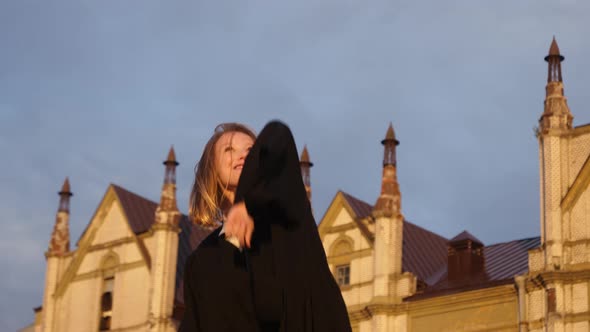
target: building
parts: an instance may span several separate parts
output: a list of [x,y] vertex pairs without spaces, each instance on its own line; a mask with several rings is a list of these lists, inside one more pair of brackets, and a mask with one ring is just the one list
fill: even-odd
[[[354,331],[479,331],[590,331],[590,194],[587,188],[590,182],[590,125],[574,127],[563,89],[560,52],[554,39],[546,59],[549,68],[544,112],[540,116],[537,134],[539,145],[541,215],[539,236],[486,246],[466,230],[449,240],[406,220],[401,211],[401,194],[398,186],[396,148],[399,143],[391,123],[383,141],[384,151],[381,193],[373,206],[343,192],[337,192],[318,227],[330,266],[344,296]],[[26,331],[47,332],[92,331],[175,331],[183,313],[182,292],[182,277],[185,258],[210,231],[190,223],[177,209],[175,191],[175,168],[178,164],[172,148],[165,163],[165,174],[160,203],[153,202],[114,184],[110,185],[74,250],[69,249],[69,200],[72,195],[67,178],[60,193],[60,201],[54,228],[46,255],[47,263],[43,305],[35,310],[35,323]],[[301,170],[308,197],[311,197],[310,169],[313,165],[305,147],[301,156]]]
[[383,141],[384,153],[381,193],[373,206],[343,192],[337,193],[320,224],[319,229],[330,266],[342,290],[355,331],[413,331],[539,331],[590,331],[590,192],[587,188],[590,181],[590,125],[573,127],[571,114],[564,95],[561,67],[562,60],[557,43],[554,39],[547,57],[548,67],[545,106],[540,118],[537,134],[539,145],[541,214],[540,236],[487,246],[466,231],[449,240],[407,221],[402,213],[396,166],[396,148],[398,142],[391,124]]
[[177,165],[174,150],[170,149],[165,165],[164,182],[159,203],[153,202],[116,185],[111,184],[78,242],[76,250],[70,250],[69,221],[69,200],[72,195],[67,178],[60,193],[60,201],[54,228],[46,255],[47,261],[43,305],[35,310],[35,323],[28,330],[46,332],[87,331],[175,331],[183,312],[182,289],[182,276],[186,258],[210,230],[194,225],[177,208],[176,198],[175,169]]

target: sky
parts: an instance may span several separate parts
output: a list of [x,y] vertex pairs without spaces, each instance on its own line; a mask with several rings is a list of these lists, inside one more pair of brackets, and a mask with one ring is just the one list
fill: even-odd
[[314,209],[318,223],[339,189],[373,205],[380,191],[382,140],[391,121],[398,139],[398,178],[402,195],[402,212],[406,219],[450,239],[466,228],[486,245],[539,235],[539,186],[538,143],[533,131],[543,110],[547,69],[544,59],[554,35],[566,60],[562,63],[565,92],[576,126],[590,122],[590,67],[586,62],[590,57],[590,2],[583,0],[445,0],[320,0],[276,1],[248,0],[182,1],[178,0],[62,1],[0,0],[0,178],[0,240],[0,331],[14,331],[33,322],[33,308],[42,304],[45,268],[45,255],[58,206],[58,192],[67,175],[72,186],[70,238],[74,245],[111,182],[157,202],[164,174],[162,162],[173,144],[179,164],[177,171],[179,207],[186,214],[195,165],[216,124],[231,121],[242,122],[259,131],[268,120],[281,119],[291,127],[300,151],[306,143],[314,166],[311,171]]

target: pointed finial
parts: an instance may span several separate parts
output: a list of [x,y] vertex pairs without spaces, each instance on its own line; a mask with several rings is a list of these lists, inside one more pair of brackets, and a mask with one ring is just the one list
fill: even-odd
[[395,145],[399,145],[399,141],[395,138],[395,134],[392,123],[390,121],[386,134],[385,139],[380,142],[384,145],[388,142],[395,142]]
[[550,46],[549,53],[544,59],[545,61],[549,62],[549,59],[552,57],[558,57],[561,62],[562,60],[563,62],[564,58],[560,53],[559,47],[556,40],[555,36],[554,35]]
[[558,55],[560,54],[558,45],[556,41],[555,36],[553,36],[553,39],[550,47],[549,54],[550,55]]
[[168,156],[166,161],[164,161],[164,165],[173,165],[177,166],[180,164],[176,161],[175,152],[173,147],[172,145],[169,151]]
[[67,176],[62,186],[62,189],[58,193],[60,197],[59,208],[58,206],[58,211],[68,212],[69,214],[70,202],[70,197],[74,195],[71,193],[69,181],[68,177]]
[[65,195],[72,196],[73,194],[71,193],[69,181],[68,177],[67,176],[64,182],[61,190],[59,193],[59,195]]
[[303,164],[307,165],[310,167],[314,166],[313,165],[313,164],[310,160],[309,154],[306,145],[305,144],[300,158],[300,163]]

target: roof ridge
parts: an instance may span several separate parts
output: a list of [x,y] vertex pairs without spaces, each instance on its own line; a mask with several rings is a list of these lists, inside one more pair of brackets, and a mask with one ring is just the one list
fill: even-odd
[[450,240],[448,241],[451,242],[455,242],[468,240],[479,243],[479,244],[483,245],[483,242],[474,235],[468,231],[466,230],[464,230],[458,234]]
[[540,239],[540,236],[532,236],[534,237],[530,237],[512,240],[508,241],[500,242],[488,245],[485,245],[484,248],[487,248],[495,246],[502,245],[510,243],[520,242],[530,240],[536,239]]
[[342,194],[351,198],[355,200],[370,206],[372,207],[372,205],[361,199],[357,198],[357,197],[350,194],[342,190],[339,190]]
[[439,234],[427,229],[412,222],[411,222],[404,218],[404,222],[409,224],[431,234],[441,238],[442,239],[446,241],[450,241],[447,238]]
[[135,196],[138,198],[142,199],[151,203],[158,205],[158,203],[157,202],[143,196],[121,186],[114,183],[110,183],[110,185],[112,185],[115,190],[121,190],[125,191],[125,192]]

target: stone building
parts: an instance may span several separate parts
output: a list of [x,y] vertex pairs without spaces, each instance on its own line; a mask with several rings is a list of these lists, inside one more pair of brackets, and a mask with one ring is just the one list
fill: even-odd
[[562,60],[557,43],[553,40],[547,57],[548,67],[545,106],[540,118],[537,134],[539,145],[541,214],[540,236],[485,246],[472,234],[464,232],[449,240],[407,221],[402,212],[396,165],[396,148],[398,142],[391,124],[382,143],[384,147],[383,171],[381,193],[373,206],[343,192],[338,192],[320,223],[319,229],[330,266],[341,288],[355,331],[414,331],[482,331],[590,331],[590,192],[587,188],[590,181],[590,125],[572,127],[572,116],[564,95],[561,67]]
[[183,313],[182,288],[182,275],[186,258],[210,231],[194,225],[177,209],[175,170],[177,165],[174,150],[170,149],[165,165],[165,173],[160,202],[156,203],[113,184],[108,187],[94,215],[78,241],[76,250],[70,250],[69,219],[69,209],[71,193],[68,178],[59,193],[60,201],[54,228],[46,255],[47,261],[43,305],[35,310],[35,323],[27,331],[43,332],[90,331],[176,331],[178,322]]
[[[373,206],[341,191],[336,194],[318,227],[330,266],[341,288],[355,331],[449,331],[590,331],[590,194],[587,188],[590,182],[590,125],[574,127],[563,89],[560,53],[555,39],[548,54],[548,78],[544,111],[541,115],[537,135],[539,146],[541,215],[539,236],[486,246],[466,230],[449,240],[407,220],[402,213],[397,171],[396,148],[399,143],[391,123],[385,135],[381,192]],[[35,308],[35,323],[22,331],[51,332],[92,331],[175,331],[183,313],[182,294],[182,276],[185,258],[210,231],[191,224],[177,209],[175,191],[175,168],[177,164],[172,148],[165,163],[165,176],[160,202],[153,202],[114,184],[110,185],[74,250],[70,250],[69,221],[69,200],[72,195],[68,180],[63,184],[55,225],[46,255],[47,267],[42,308]],[[310,169],[313,165],[305,147],[301,156],[301,170],[307,193],[311,197]]]

